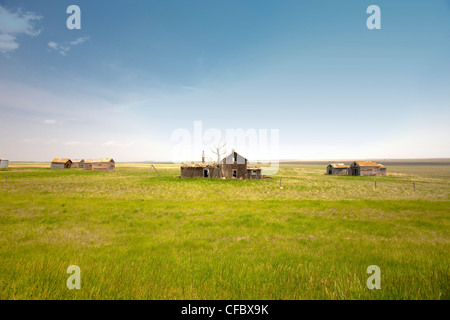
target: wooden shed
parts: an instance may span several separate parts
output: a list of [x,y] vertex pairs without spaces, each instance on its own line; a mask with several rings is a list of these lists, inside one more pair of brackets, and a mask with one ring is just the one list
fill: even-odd
[[348,173],[348,166],[342,163],[332,163],[334,164],[330,164],[327,166],[327,170],[326,174],[329,175],[347,175]]
[[4,169],[8,168],[9,164],[9,160],[1,159],[0,160],[0,169]]
[[84,166],[84,164],[85,160],[83,159],[71,159],[72,163],[72,168],[83,168]]
[[354,161],[350,166],[349,173],[350,175],[357,176],[379,176],[386,175],[387,171],[386,167],[373,161]]
[[71,168],[72,164],[72,161],[68,158],[54,158],[51,164],[51,169],[64,169]]
[[97,171],[114,171],[115,169],[115,161],[111,158],[103,158],[101,159],[96,159],[92,160],[92,170]]
[[262,179],[262,169],[258,166],[247,166],[247,174],[246,178],[249,179]]

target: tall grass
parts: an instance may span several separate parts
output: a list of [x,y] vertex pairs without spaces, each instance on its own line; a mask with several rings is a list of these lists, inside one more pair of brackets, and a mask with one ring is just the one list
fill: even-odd
[[[274,180],[252,181],[201,179],[179,179],[179,168],[169,165],[157,165],[161,178],[153,172],[148,179],[145,165],[122,164],[113,172],[95,172],[79,170],[51,170],[44,167],[14,167],[0,172],[0,299],[449,299],[449,242],[450,238],[449,205],[450,183],[447,168],[394,168],[391,177],[351,177],[325,176],[323,166],[283,165]],[[73,263],[81,268],[82,286],[81,290],[67,290],[67,267]],[[366,286],[368,265],[379,265],[382,277],[381,290],[369,290]],[[283,189],[278,186],[281,177]]]

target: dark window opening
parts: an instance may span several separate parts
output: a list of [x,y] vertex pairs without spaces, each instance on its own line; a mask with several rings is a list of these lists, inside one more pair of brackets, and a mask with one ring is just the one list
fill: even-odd
[[208,176],[209,178],[209,170],[208,169],[204,169],[203,173],[203,177],[207,178]]
[[232,174],[233,172],[233,178],[237,178],[237,170],[233,170]]

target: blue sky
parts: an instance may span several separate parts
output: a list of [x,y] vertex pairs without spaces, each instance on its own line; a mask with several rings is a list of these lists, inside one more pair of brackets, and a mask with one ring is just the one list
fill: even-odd
[[[47,161],[55,157],[113,157],[118,161],[171,160],[174,144],[171,138],[174,131],[181,128],[193,131],[194,121],[202,121],[203,129],[279,129],[279,159],[338,159],[450,157],[450,1],[363,1],[241,1],[40,1],[0,0],[0,126],[4,135],[0,142],[0,159]],[[66,8],[73,3],[81,7],[81,30],[68,30]],[[368,30],[366,8],[373,3],[381,7],[381,30]],[[238,149],[250,159],[254,154]]]

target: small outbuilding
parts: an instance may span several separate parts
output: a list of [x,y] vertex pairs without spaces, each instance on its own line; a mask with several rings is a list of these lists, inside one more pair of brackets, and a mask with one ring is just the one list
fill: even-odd
[[0,169],[4,169],[8,168],[9,164],[9,160],[1,159],[0,160]]
[[114,171],[115,169],[115,161],[111,158],[104,158],[100,159],[96,159],[92,160],[92,169],[90,170],[99,171]]
[[72,161],[68,158],[54,158],[51,164],[51,169],[66,169],[71,168],[72,165]]
[[84,164],[85,160],[83,159],[71,159],[72,163],[72,168],[84,168]]
[[258,166],[254,165],[256,166],[247,166],[247,179],[262,179],[262,169]]
[[335,163],[327,165],[327,169],[326,174],[329,175],[347,175],[348,173],[348,166],[342,163]]
[[357,176],[383,176],[387,174],[387,170],[385,166],[382,165],[372,161],[354,161],[350,166],[349,173],[350,175]]

